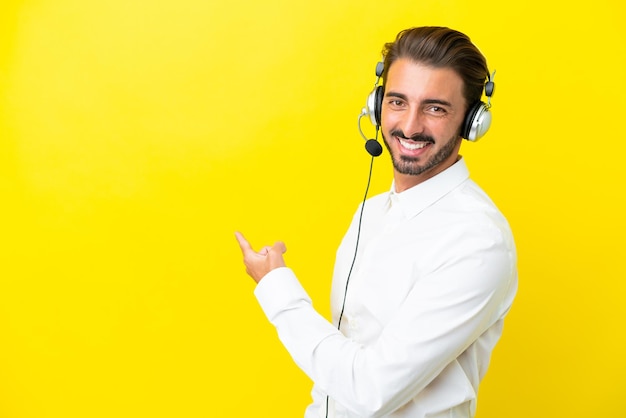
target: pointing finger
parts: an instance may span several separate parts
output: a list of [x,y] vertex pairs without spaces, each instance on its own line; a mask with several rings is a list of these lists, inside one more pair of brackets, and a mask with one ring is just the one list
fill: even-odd
[[251,246],[244,236],[240,232],[236,231],[235,234],[237,240],[241,249],[242,253],[244,253],[248,251],[253,251]]

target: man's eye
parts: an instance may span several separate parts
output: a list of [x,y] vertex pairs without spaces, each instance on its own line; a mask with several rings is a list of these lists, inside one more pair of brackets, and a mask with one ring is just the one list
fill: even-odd
[[446,109],[442,107],[437,106],[433,106],[430,108],[430,112],[438,114],[442,114],[446,113]]
[[392,100],[388,103],[391,105],[397,107],[399,107],[403,105],[403,102],[399,100]]

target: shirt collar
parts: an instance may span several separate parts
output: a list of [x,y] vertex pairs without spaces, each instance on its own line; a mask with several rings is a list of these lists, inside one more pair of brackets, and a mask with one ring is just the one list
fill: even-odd
[[463,158],[460,156],[456,163],[435,176],[423,182],[400,193],[395,192],[395,183],[393,181],[389,195],[389,206],[398,206],[407,219],[415,216],[436,202],[469,178],[469,170]]

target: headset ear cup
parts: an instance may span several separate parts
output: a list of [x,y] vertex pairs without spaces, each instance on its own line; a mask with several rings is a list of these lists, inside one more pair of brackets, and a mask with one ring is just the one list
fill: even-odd
[[481,103],[477,103],[470,108],[466,114],[464,122],[461,131],[461,136],[468,140],[472,141],[475,139],[470,138],[470,134],[472,125],[475,117]]
[[368,95],[365,111],[369,117],[371,122],[374,126],[380,126],[381,118],[381,114],[382,102],[384,93],[384,89],[382,86],[378,86]]
[[377,86],[375,93],[374,116],[375,116],[376,126],[380,126],[381,124],[382,103],[384,94],[384,87],[382,86]]
[[478,102],[467,113],[461,132],[462,137],[470,141],[476,141],[482,137],[486,133],[490,126],[491,122],[491,114],[487,106],[482,102]]

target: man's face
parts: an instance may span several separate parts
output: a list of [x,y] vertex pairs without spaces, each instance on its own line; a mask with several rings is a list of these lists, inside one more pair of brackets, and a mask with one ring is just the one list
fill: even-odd
[[450,68],[432,68],[405,58],[400,58],[390,66],[386,79],[381,118],[381,127],[386,146],[391,155],[394,167],[394,176],[397,192],[405,190],[437,174],[450,166],[456,161],[461,143],[460,128],[465,116],[466,102],[462,94],[464,81]]

